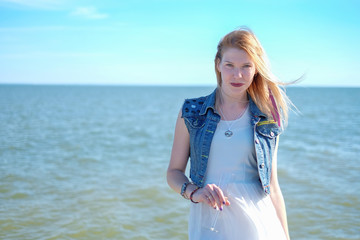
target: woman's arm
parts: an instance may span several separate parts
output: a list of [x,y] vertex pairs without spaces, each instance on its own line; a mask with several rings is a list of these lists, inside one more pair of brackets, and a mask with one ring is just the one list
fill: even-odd
[[[168,184],[172,189],[180,194],[182,186],[185,182],[189,182],[189,179],[185,176],[186,164],[187,166],[190,150],[190,137],[183,118],[181,118],[181,110],[178,116],[176,125],[175,129],[174,140],[171,155],[171,157],[167,172],[167,180]],[[193,200],[199,202],[203,202],[215,208],[222,209],[223,205],[230,205],[230,203],[227,199],[223,194],[222,190],[217,186],[213,184],[208,184],[203,188],[199,189],[193,196]],[[189,197],[192,191],[194,191],[197,187],[193,184],[189,184],[186,189],[185,195]]]
[[188,161],[190,148],[190,137],[183,118],[181,118],[181,109],[180,111],[177,120],[176,124],[173,144],[170,161],[167,172],[167,180],[168,184],[175,192],[180,193],[182,185],[186,182],[189,182],[188,178],[185,175],[186,166]]
[[290,239],[288,228],[286,210],[284,199],[278,182],[277,171],[277,154],[279,138],[278,136],[274,153],[272,164],[272,168],[270,186],[270,196],[274,206],[276,210],[277,215],[281,223],[287,237],[287,239]]

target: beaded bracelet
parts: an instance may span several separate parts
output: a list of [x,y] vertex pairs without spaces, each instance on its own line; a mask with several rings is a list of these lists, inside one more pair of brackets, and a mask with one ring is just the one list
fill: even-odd
[[190,182],[186,182],[182,185],[181,192],[182,193],[180,193],[182,197],[186,198],[184,199],[190,199],[186,196],[185,192],[186,194],[186,190],[187,186],[191,183]]
[[193,201],[192,196],[193,198],[193,195],[196,191],[200,189],[201,188],[197,187],[191,192],[189,199],[192,200],[190,201],[196,204],[200,202],[197,202]]

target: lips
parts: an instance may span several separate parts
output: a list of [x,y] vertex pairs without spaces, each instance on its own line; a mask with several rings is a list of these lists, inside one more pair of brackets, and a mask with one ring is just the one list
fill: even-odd
[[243,83],[232,83],[230,84],[234,87],[240,87],[244,85]]

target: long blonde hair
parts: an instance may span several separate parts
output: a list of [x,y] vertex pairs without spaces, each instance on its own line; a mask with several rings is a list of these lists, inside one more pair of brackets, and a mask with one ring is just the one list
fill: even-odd
[[215,70],[217,79],[218,87],[221,87],[222,82],[221,75],[217,68],[217,64],[222,58],[224,50],[228,48],[236,48],[244,50],[248,53],[255,65],[256,73],[252,82],[247,91],[247,92],[258,107],[269,118],[279,123],[281,122],[287,124],[289,106],[293,106],[293,105],[287,96],[284,90],[281,86],[288,85],[288,83],[284,83],[277,80],[277,79],[271,71],[267,56],[259,41],[253,32],[249,28],[243,27],[229,33],[222,38],[217,47],[217,52],[215,58]]

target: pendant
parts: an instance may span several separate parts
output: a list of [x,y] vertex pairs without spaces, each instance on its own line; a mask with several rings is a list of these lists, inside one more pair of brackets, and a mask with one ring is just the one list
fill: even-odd
[[225,133],[226,138],[227,137],[231,137],[233,134],[233,132],[229,130],[228,129]]

